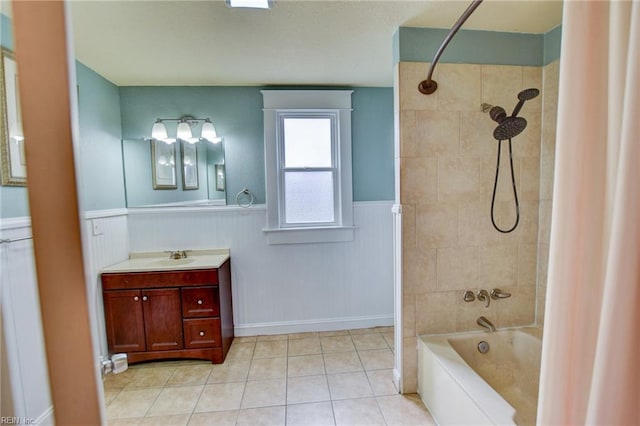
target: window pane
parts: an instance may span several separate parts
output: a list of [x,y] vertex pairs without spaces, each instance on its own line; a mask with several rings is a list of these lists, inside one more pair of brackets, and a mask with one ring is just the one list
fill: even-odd
[[331,150],[331,118],[284,118],[284,143],[285,167],[332,167]]
[[285,218],[287,224],[300,223],[334,222],[334,198],[333,173],[329,171],[323,171],[319,172],[285,172]]

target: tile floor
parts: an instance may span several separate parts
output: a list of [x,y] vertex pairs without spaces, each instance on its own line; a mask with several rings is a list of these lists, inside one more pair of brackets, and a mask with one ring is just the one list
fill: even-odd
[[367,425],[433,425],[433,420],[417,395],[398,395],[392,383],[393,349],[393,326],[358,330],[235,338],[224,364],[213,365],[205,361],[171,361],[132,365],[126,373],[107,376],[104,384],[108,425]]

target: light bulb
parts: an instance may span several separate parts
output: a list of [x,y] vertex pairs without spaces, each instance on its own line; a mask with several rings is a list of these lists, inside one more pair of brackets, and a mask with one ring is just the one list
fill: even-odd
[[203,124],[202,126],[201,135],[202,138],[209,141],[213,143],[218,143],[221,139],[222,138],[217,137],[217,133],[214,126],[212,122],[207,119]]
[[188,122],[184,121],[182,121],[178,124],[177,131],[177,139],[188,140],[192,138],[192,133]]
[[159,120],[158,120],[153,124],[151,135],[152,139],[160,140],[164,140],[168,138],[167,131],[165,125]]

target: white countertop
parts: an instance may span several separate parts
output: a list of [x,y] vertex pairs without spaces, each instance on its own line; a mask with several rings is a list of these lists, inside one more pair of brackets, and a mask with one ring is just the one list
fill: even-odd
[[230,256],[229,249],[211,249],[209,250],[185,250],[188,257],[180,259],[171,259],[168,252],[155,252],[131,253],[128,260],[101,269],[101,273],[151,272],[158,271],[190,270],[219,268]]

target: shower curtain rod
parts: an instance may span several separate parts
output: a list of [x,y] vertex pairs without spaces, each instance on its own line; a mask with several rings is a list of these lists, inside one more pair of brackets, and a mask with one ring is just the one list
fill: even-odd
[[474,0],[463,13],[453,26],[435,54],[431,62],[427,77],[427,79],[419,83],[418,89],[421,93],[426,95],[434,93],[437,89],[438,86],[436,81],[432,80],[432,76],[437,62],[449,43],[463,24],[480,4],[484,0]]

